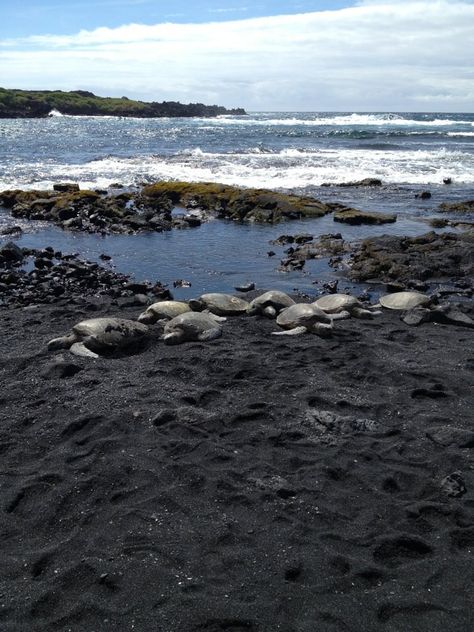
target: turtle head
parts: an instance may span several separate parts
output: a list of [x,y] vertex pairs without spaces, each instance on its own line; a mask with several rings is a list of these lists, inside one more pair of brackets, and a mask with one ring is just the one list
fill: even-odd
[[145,312],[141,313],[138,317],[138,322],[146,324],[152,324],[156,321],[156,317],[154,315],[152,311],[146,310]]
[[276,318],[277,312],[277,311],[273,305],[267,305],[263,310],[263,314],[267,317],[272,319]]
[[199,299],[193,299],[189,300],[188,304],[191,310],[194,311],[200,312],[204,310],[205,306],[205,304]]
[[78,340],[76,335],[73,332],[72,334],[56,338],[49,341],[47,345],[48,350],[52,350],[65,349],[70,348]]

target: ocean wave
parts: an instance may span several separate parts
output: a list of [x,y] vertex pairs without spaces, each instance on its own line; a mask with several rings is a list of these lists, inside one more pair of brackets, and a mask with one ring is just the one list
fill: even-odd
[[446,135],[450,137],[474,137],[474,132],[447,132]]
[[197,148],[187,153],[176,154],[170,157],[157,155],[137,156],[126,158],[109,155],[83,164],[54,164],[49,161],[42,164],[24,164],[0,175],[0,188],[51,188],[54,183],[60,181],[75,181],[85,188],[105,188],[115,181],[130,186],[146,181],[172,180],[220,182],[239,186],[296,189],[328,183],[339,183],[371,177],[378,177],[387,183],[428,185],[441,183],[445,177],[450,177],[459,184],[474,184],[474,156],[468,152],[441,150],[360,149],[307,151],[292,147],[276,153],[249,152],[245,153],[208,153]]
[[357,113],[326,116],[312,115],[308,113],[299,117],[293,116],[274,118],[262,116],[257,118],[250,115],[246,118],[236,117],[223,119],[219,118],[213,120],[214,125],[238,125],[275,126],[396,126],[419,127],[435,127],[459,125],[466,125],[474,127],[474,122],[465,120],[459,120],[448,118],[416,119],[412,118],[405,118],[401,115],[388,113],[380,114],[361,114]]

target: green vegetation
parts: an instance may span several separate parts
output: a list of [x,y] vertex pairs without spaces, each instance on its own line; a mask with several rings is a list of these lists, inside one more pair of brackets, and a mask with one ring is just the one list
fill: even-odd
[[146,198],[156,199],[160,204],[170,200],[175,205],[192,206],[198,206],[202,209],[215,212],[221,217],[236,220],[249,220],[259,222],[275,222],[285,218],[308,217],[317,217],[322,216],[331,211],[331,207],[313,198],[286,194],[264,189],[247,189],[226,185],[211,183],[161,182],[143,188],[142,193]]
[[201,104],[183,104],[176,102],[149,103],[140,101],[131,100],[125,97],[117,98],[108,98],[99,97],[90,92],[79,90],[71,92],[55,91],[30,91],[0,88],[0,118],[35,118],[46,117],[53,110],[57,110],[63,114],[74,115],[82,115],[136,117],[150,118],[155,117],[184,117],[201,116],[212,117],[224,114],[242,115],[246,112],[242,109],[236,109],[228,110],[224,107],[213,105],[209,106]]

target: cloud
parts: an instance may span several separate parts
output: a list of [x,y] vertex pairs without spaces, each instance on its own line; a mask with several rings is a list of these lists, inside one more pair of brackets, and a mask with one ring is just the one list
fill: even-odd
[[100,94],[127,95],[151,100],[173,99],[210,102],[253,109],[296,110],[410,110],[473,111],[474,102],[472,59],[474,55],[474,5],[466,2],[399,2],[364,2],[362,6],[339,10],[201,24],[130,24],[115,28],[104,27],[63,36],[35,36],[21,40],[0,40],[0,84],[13,87],[35,88],[90,89]]

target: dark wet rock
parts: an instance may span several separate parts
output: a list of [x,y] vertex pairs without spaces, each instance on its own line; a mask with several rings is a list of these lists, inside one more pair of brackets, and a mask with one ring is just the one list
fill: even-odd
[[167,204],[161,206],[152,200],[148,200],[139,193],[122,192],[117,195],[104,196],[94,191],[80,190],[75,186],[59,185],[61,190],[49,191],[24,191],[16,190],[0,192],[0,204],[11,210],[12,216],[22,218],[49,221],[67,230],[106,234],[121,233],[129,234],[148,231],[158,232],[171,229],[171,207]]
[[432,314],[430,310],[425,308],[418,308],[416,309],[410,310],[402,314],[401,319],[404,323],[410,326],[415,326],[432,321]]
[[235,286],[235,290],[239,291],[240,292],[245,292],[243,293],[249,292],[255,289],[255,283],[251,282],[243,285]]
[[452,178],[450,177],[445,177],[447,178],[443,178],[443,183],[446,185],[448,185],[452,184]]
[[401,282],[395,281],[391,282],[386,283],[386,291],[389,293],[402,291],[406,289],[406,284]]
[[427,219],[427,223],[434,228],[444,228],[450,225],[450,221],[446,219],[442,218],[433,217]]
[[289,271],[302,270],[305,264],[305,260],[303,259],[294,258],[290,256],[290,257],[281,260],[280,265],[278,269],[282,271]]
[[23,250],[13,242],[8,242],[0,248],[0,265],[13,264],[19,264],[23,261],[25,254]]
[[[90,297],[106,296],[110,298],[134,297],[135,304],[144,304],[136,297],[161,295],[165,298],[171,297],[169,291],[160,283],[153,284],[148,282],[136,283],[127,276],[102,267],[97,263],[80,260],[76,255],[63,255],[50,247],[40,250],[19,249],[14,243],[12,249],[7,248],[8,244],[4,247],[6,253],[10,253],[10,258],[2,258],[0,250],[0,265],[4,268],[0,272],[0,293],[3,304],[23,306],[42,303],[53,303],[59,300],[70,300],[73,296]],[[28,271],[18,268],[18,264],[22,264],[31,258],[35,267]],[[147,297],[145,302],[149,302]]]
[[349,209],[334,213],[334,221],[354,225],[366,224],[375,225],[396,222],[397,216],[394,214],[388,214],[382,213],[361,211],[354,209]]
[[314,239],[313,235],[309,234],[298,234],[294,236],[294,242],[297,244],[302,244],[310,242]]
[[378,279],[385,283],[406,283],[415,278],[421,281],[464,278],[469,280],[474,274],[474,235],[449,233],[439,234],[431,232],[417,237],[383,236],[364,239],[354,252],[350,266],[349,276],[352,280],[363,281]]
[[467,490],[465,483],[460,471],[456,471],[446,476],[446,477],[441,480],[440,486],[442,491],[447,495],[451,497],[459,497],[465,494]]
[[272,257],[276,255],[277,254],[273,251],[268,251],[267,253],[268,257]]
[[18,226],[14,225],[16,226],[11,226],[3,228],[0,232],[1,235],[13,235],[18,234],[23,232],[22,226]]
[[359,181],[353,181],[342,183],[333,184],[329,183],[324,183],[320,186],[326,187],[330,186],[345,187],[379,187],[383,184],[381,180],[377,178],[366,178]]
[[305,261],[311,259],[318,259],[340,255],[350,252],[350,245],[343,240],[340,233],[334,234],[323,234],[317,238],[297,246],[291,253],[291,261]]
[[54,191],[63,192],[70,192],[68,193],[79,191],[80,188],[78,183],[57,183],[53,185],[53,189]]
[[432,195],[430,191],[421,191],[423,192],[416,193],[415,196],[416,198],[421,199],[429,199],[433,196]]
[[461,326],[470,328],[474,328],[474,320],[468,315],[462,312],[461,310],[450,304],[443,304],[445,305],[440,305],[431,310],[431,316],[433,321],[441,323]]
[[420,292],[424,292],[429,288],[429,284],[428,284],[424,281],[417,279],[409,279],[406,283],[406,287]]
[[474,213],[474,200],[463,201],[465,202],[444,203],[440,204],[439,207],[440,211],[450,213]]
[[335,281],[324,283],[323,285],[323,289],[328,293],[333,294],[337,293],[338,286],[339,282],[339,280],[333,280]]
[[178,279],[173,282],[173,287],[178,288],[188,288],[192,286],[191,282],[188,281],[183,279]]
[[294,243],[294,236],[292,235],[280,235],[278,238],[269,242],[273,245],[284,245],[292,243]]

